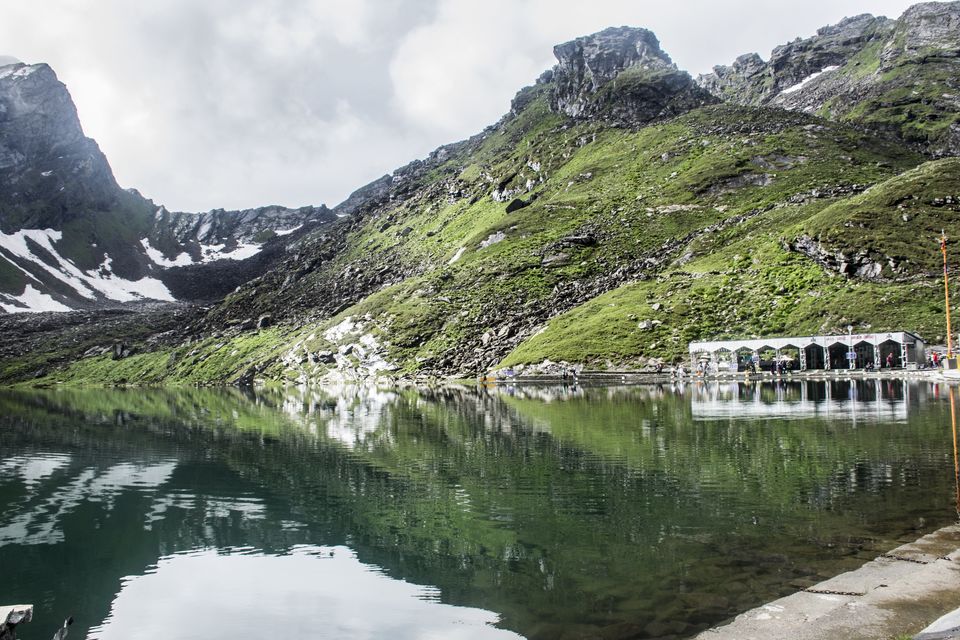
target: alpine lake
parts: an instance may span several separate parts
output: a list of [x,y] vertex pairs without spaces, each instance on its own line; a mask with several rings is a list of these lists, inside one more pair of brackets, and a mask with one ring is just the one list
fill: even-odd
[[686,638],[749,609],[852,568],[959,518],[949,387],[926,381],[864,379],[617,387],[454,387],[392,390],[358,387],[248,391],[236,389],[91,389],[9,390],[0,392],[0,604],[33,603],[34,621],[20,629],[21,638],[49,638],[67,615],[76,617],[69,636],[104,640],[278,638]]

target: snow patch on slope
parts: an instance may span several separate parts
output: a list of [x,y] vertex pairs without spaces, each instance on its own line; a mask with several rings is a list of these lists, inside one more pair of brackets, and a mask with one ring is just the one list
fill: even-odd
[[466,250],[466,247],[460,247],[451,259],[449,260],[448,265],[451,265],[457,262],[461,258],[463,254]]
[[[76,291],[82,296],[92,300],[96,298],[95,292],[85,284],[82,278],[83,274],[76,266],[60,256],[54,247],[53,242],[61,240],[62,232],[51,229],[24,229],[9,235],[0,232],[0,248],[5,250],[17,257],[30,262],[41,268]],[[27,240],[34,242],[49,253],[61,267],[59,268],[48,264],[39,256],[35,255],[28,245]]]
[[260,252],[262,245],[250,243],[240,243],[237,247],[228,252],[224,252],[225,244],[201,245],[202,261],[204,263],[212,262],[218,260],[226,259],[239,261],[249,258]]
[[112,273],[112,259],[104,253],[104,261],[94,273],[87,272],[86,281],[109,299],[121,302],[126,302],[143,299],[149,299],[174,302],[175,299],[165,285],[159,280],[147,277],[134,281],[123,279]]
[[[0,250],[42,269],[87,299],[95,300],[100,297],[119,302],[147,299],[166,301],[176,301],[163,283],[157,279],[146,277],[136,281],[126,280],[115,275],[112,271],[112,259],[105,253],[103,263],[96,269],[83,271],[72,262],[60,255],[53,243],[62,239],[62,232],[51,229],[24,229],[10,234],[0,233]],[[59,304],[51,298],[47,301],[31,293],[28,299],[38,304],[37,308],[31,304],[29,309],[17,309],[35,311],[58,310],[68,310],[50,308],[50,301]],[[56,265],[48,264],[41,255],[35,254],[27,240],[37,245],[55,261]],[[39,296],[44,294],[34,289]],[[28,294],[27,290],[19,298]]]
[[825,73],[828,73],[839,68],[839,66],[828,66],[821,70],[808,76],[795,85],[781,91],[779,95],[787,95],[800,90],[806,85],[820,76]]
[[27,284],[23,293],[19,296],[4,293],[0,293],[0,299],[8,302],[0,302],[0,308],[9,313],[30,312],[45,312],[52,311],[57,312],[70,311],[71,309],[57,301],[50,296],[39,291],[31,285]]
[[185,266],[193,264],[193,260],[187,252],[183,252],[178,255],[172,260],[165,258],[162,252],[150,246],[149,239],[145,238],[140,241],[147,255],[154,264],[164,267],[172,267]]
[[25,77],[37,70],[41,68],[42,65],[26,65],[20,66],[20,63],[14,63],[7,66],[0,66],[0,79],[11,77],[16,78]]
[[281,230],[275,230],[274,233],[278,236],[283,236],[288,235],[300,229],[304,225],[302,224],[296,226],[289,229]]

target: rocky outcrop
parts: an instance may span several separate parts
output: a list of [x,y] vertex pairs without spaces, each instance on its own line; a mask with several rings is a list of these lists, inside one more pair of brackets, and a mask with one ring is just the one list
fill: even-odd
[[338,217],[324,206],[293,209],[273,206],[241,211],[216,210],[201,214],[168,212],[133,190],[124,190],[116,183],[108,162],[93,140],[84,136],[71,96],[50,67],[44,64],[28,65],[18,62],[0,67],[0,233],[0,312],[35,311],[61,311],[73,308],[89,309],[146,299],[213,301],[277,264],[287,245],[320,226],[334,221]]
[[295,208],[272,206],[230,211],[218,209],[203,213],[168,212],[164,207],[160,207],[155,215],[154,234],[167,234],[181,246],[189,249],[193,245],[202,245],[260,243],[271,237],[292,232],[305,224],[330,222],[337,218],[325,205]]
[[960,56],[960,2],[927,2],[914,5],[908,9],[897,22],[892,36],[880,53],[881,68],[889,68],[908,63],[919,63],[936,58],[954,59]]
[[811,113],[838,120],[854,122],[897,135],[936,157],[960,154],[960,125],[957,114],[960,109],[960,2],[915,4],[896,21],[864,14],[821,29],[812,38],[800,39],[776,48],[766,63],[756,54],[747,54],[736,59],[732,65],[715,67],[713,73],[699,76],[697,83],[713,95],[739,104],[757,106],[767,105]]
[[553,47],[558,63],[544,79],[553,83],[551,106],[554,110],[574,118],[600,118],[614,123],[635,126],[679,114],[716,100],[695,84],[688,74],[678,70],[667,54],[662,51],[655,35],[647,29],[621,27],[608,29]]
[[829,271],[844,276],[873,281],[886,281],[902,279],[902,275],[894,259],[886,256],[880,259],[865,250],[847,253],[841,250],[828,248],[816,239],[804,234],[786,246],[790,250],[807,256]]
[[120,191],[108,163],[95,142],[84,136],[74,105],[66,87],[58,80],[53,70],[46,64],[29,65],[17,63],[0,68],[0,230],[7,233],[23,228],[60,228],[74,218],[92,210],[104,210],[113,205]]
[[713,73],[699,76],[698,84],[720,98],[746,105],[764,105],[775,101],[777,97],[794,93],[797,89],[791,89],[827,69],[844,65],[870,43],[887,39],[892,32],[894,21],[864,14],[845,19],[838,24],[822,28],[813,37],[797,40],[775,48],[768,62],[764,62],[755,52],[740,56],[729,66],[715,66]]

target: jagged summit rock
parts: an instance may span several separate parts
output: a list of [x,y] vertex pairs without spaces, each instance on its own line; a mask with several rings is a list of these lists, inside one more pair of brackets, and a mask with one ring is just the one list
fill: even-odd
[[0,230],[7,232],[23,227],[58,228],[74,213],[89,207],[104,208],[109,206],[119,189],[106,159],[95,142],[84,135],[75,107],[67,89],[48,65],[17,63],[0,67]]
[[896,28],[890,41],[880,54],[881,65],[887,67],[910,62],[918,62],[931,58],[960,58],[960,2],[928,2],[910,6],[896,23]]
[[582,115],[589,104],[590,96],[631,66],[649,69],[676,69],[669,56],[661,50],[658,40],[653,32],[643,28],[617,27],[606,29],[593,35],[581,37],[554,47],[553,51],[558,63],[553,71],[554,93],[557,110],[574,117]]
[[742,105],[757,106],[769,105],[818,115],[825,118],[864,125],[898,136],[934,157],[960,155],[960,124],[957,79],[960,75],[960,2],[930,2],[912,6],[896,20],[864,14],[845,19],[835,25],[822,28],[812,37],[793,41],[776,48],[767,63],[754,53],[741,56],[731,65],[714,67],[714,72],[698,77],[698,84],[716,97]]
[[755,52],[739,56],[730,66],[716,65],[712,73],[699,76],[698,83],[717,97],[748,105],[761,105],[769,103],[784,92],[823,70],[843,65],[871,42],[884,39],[893,31],[894,21],[866,14],[846,18],[837,24],[821,28],[810,38],[798,39],[775,48],[767,63]]
[[662,50],[655,34],[647,29],[628,27],[614,27],[555,46],[553,51],[559,63],[540,80],[553,82],[551,105],[554,110],[575,118],[600,117],[615,123],[637,126],[664,117],[668,117],[715,101],[707,92],[697,87],[688,74],[677,69],[668,55]]

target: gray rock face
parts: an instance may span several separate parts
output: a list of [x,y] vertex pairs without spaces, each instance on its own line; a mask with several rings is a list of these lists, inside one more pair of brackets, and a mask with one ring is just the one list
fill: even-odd
[[608,29],[558,45],[553,50],[559,64],[540,81],[553,81],[551,107],[556,111],[575,118],[601,117],[617,123],[635,126],[660,118],[671,116],[716,101],[707,92],[697,87],[688,74],[678,70],[666,53],[662,51],[655,35],[647,29],[619,27]]
[[[286,245],[319,226],[337,219],[325,206],[291,209],[275,206],[239,211],[216,210],[201,214],[171,213],[132,190],[124,190],[116,183],[109,164],[95,142],[84,135],[72,99],[51,68],[44,64],[29,65],[17,63],[0,66],[0,231],[11,235],[22,231],[24,237],[0,249],[0,269],[9,274],[0,287],[0,310],[30,309],[31,300],[50,296],[43,309],[93,308],[138,298],[121,289],[148,290],[147,298],[214,301],[246,281],[258,276],[282,258]],[[224,260],[225,264],[198,264],[211,256],[202,250],[212,245],[220,250],[211,257],[229,253],[241,245],[249,245],[244,255],[257,254],[244,260]],[[160,279],[164,285],[144,284],[143,278]],[[191,267],[170,267],[171,263],[195,262]]]
[[880,55],[882,66],[888,68],[899,63],[920,61],[930,57],[939,57],[954,58],[960,56],[960,2],[928,2],[911,6],[897,22],[893,36],[884,48]]
[[845,64],[871,42],[887,38],[893,31],[894,21],[864,14],[845,19],[838,24],[821,28],[816,35],[806,39],[798,39],[774,49],[768,62],[764,62],[758,54],[752,53],[739,56],[731,66],[715,66],[713,73],[699,76],[697,83],[718,97],[747,105],[763,105],[772,102],[783,92],[827,68]]
[[58,228],[72,216],[87,209],[110,207],[120,190],[105,158],[94,141],[84,136],[72,99],[51,68],[44,64],[30,65],[16,64],[0,67],[0,229],[6,232],[24,227],[42,228],[47,227]]
[[555,46],[553,51],[558,61],[552,75],[555,86],[554,95],[556,109],[572,117],[583,115],[596,92],[627,68],[634,67],[652,70],[674,69],[671,59],[661,50],[656,36],[650,30],[621,27],[607,29],[598,33]]
[[336,218],[326,206],[310,206],[293,209],[279,206],[272,206],[230,211],[218,209],[203,213],[168,212],[163,206],[157,210],[151,240],[156,239],[161,243],[175,240],[177,250],[185,250],[199,260],[199,245],[223,245],[227,248],[243,243],[259,243],[279,232],[285,232],[305,224],[331,222]]
[[890,256],[879,257],[889,265],[886,269],[881,261],[867,251],[863,250],[850,254],[837,250],[831,250],[825,247],[817,240],[807,235],[802,235],[787,247],[791,250],[806,255],[827,270],[849,277],[855,277],[859,279],[878,281],[898,279],[901,275],[895,267],[889,266],[896,264]]
[[754,54],[739,57],[731,66],[716,66],[713,73],[700,76],[697,83],[717,97],[743,105],[768,105],[820,115],[827,118],[858,123],[899,136],[935,157],[960,154],[960,81],[960,2],[914,4],[898,20],[862,15],[848,18],[835,25],[822,28],[811,38],[797,40],[776,48],[766,63]]

